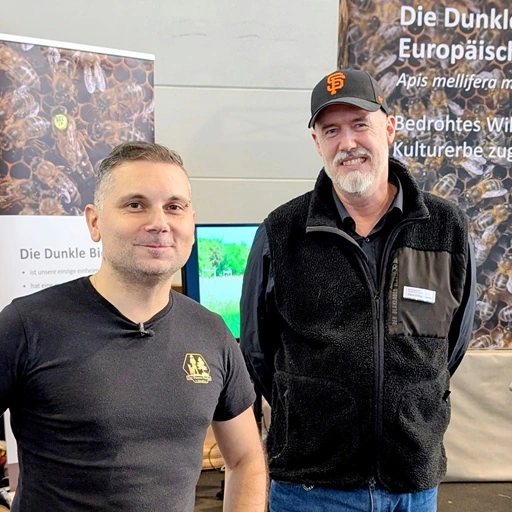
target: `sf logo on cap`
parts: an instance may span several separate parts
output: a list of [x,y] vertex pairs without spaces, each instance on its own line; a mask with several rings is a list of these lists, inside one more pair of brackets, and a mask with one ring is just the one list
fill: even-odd
[[343,88],[344,86],[345,75],[341,72],[336,72],[328,76],[327,81],[327,91],[332,95],[336,95],[337,91]]

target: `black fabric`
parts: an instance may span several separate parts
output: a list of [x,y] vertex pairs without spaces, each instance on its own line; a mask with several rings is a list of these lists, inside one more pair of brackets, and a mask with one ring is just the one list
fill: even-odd
[[155,334],[141,338],[138,325],[127,319],[92,288],[87,277],[15,300],[0,313],[0,411],[10,408],[13,430],[19,444],[20,482],[13,510],[17,512],[48,511],[57,512],[122,511],[153,512],[158,510],[193,511],[196,486],[202,465],[202,449],[207,427],[213,419],[221,421],[235,417],[252,405],[255,395],[238,347],[221,318],[184,296],[173,292],[168,306],[144,325]]
[[279,343],[278,319],[274,314],[274,279],[270,261],[270,255],[265,226],[261,224],[255,235],[244,274],[240,306],[241,331],[240,343],[246,364],[257,389],[267,401],[271,402],[272,381],[274,374],[274,351]]
[[[404,217],[389,235],[382,262],[385,271],[378,288],[374,285],[366,259],[354,248],[355,242],[344,230],[331,193],[332,184],[322,170],[314,190],[271,212],[265,223],[274,277],[274,295],[279,337],[273,348],[275,372],[272,391],[272,422],[267,444],[271,475],[273,479],[340,488],[364,487],[370,479],[393,492],[417,492],[437,485],[445,472],[446,463],[442,442],[449,418],[449,403],[443,399],[449,387],[448,357],[450,348],[447,334],[432,338],[430,329],[413,334],[391,335],[388,331],[392,301],[391,275],[395,256],[402,247],[416,254],[428,252],[433,259],[415,258],[435,264],[449,261],[449,299],[443,292],[436,296],[436,311],[443,311],[452,321],[463,296],[468,260],[467,220],[462,212],[446,201],[420,192],[404,168],[392,161],[392,167],[404,188]],[[430,275],[431,269],[423,265],[417,272]],[[407,310],[407,300],[399,297],[400,305]]]
[[368,265],[376,285],[381,279],[380,273],[381,269],[380,264],[387,239],[394,225],[402,218],[403,212],[403,191],[398,177],[391,173],[389,180],[397,189],[396,195],[389,209],[367,236],[360,236],[355,230],[356,228],[355,223],[336,194],[334,188],[332,190],[334,201],[345,230],[358,244],[368,259]]

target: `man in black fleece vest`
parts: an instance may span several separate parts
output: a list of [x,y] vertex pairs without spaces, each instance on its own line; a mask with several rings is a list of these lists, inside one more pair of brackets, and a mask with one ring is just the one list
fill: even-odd
[[465,215],[449,202],[419,190],[406,168],[388,157],[397,125],[377,82],[366,72],[344,68],[324,77],[312,91],[310,129],[324,166],[312,191],[294,199],[273,211],[258,230],[251,252],[243,284],[241,346],[253,381],[272,406],[272,421],[267,443],[271,479],[270,510],[274,512],[377,510],[432,512],[436,510],[437,486],[447,470],[443,439],[450,417],[449,382],[469,343],[474,312],[475,268]]

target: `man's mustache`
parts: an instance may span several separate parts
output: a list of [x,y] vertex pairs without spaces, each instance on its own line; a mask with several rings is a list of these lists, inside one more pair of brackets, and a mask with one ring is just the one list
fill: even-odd
[[345,159],[351,157],[364,157],[371,158],[371,154],[366,149],[359,148],[349,151],[339,151],[336,155],[333,161],[334,165],[338,165]]

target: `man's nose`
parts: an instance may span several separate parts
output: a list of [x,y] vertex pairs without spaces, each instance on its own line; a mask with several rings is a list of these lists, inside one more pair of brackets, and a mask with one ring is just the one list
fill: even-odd
[[148,213],[148,217],[147,222],[145,228],[149,231],[156,231],[160,232],[169,230],[169,221],[168,216],[165,211],[161,208],[152,208]]
[[338,150],[341,151],[350,151],[358,147],[355,138],[355,134],[351,129],[345,128],[340,131],[339,137]]

